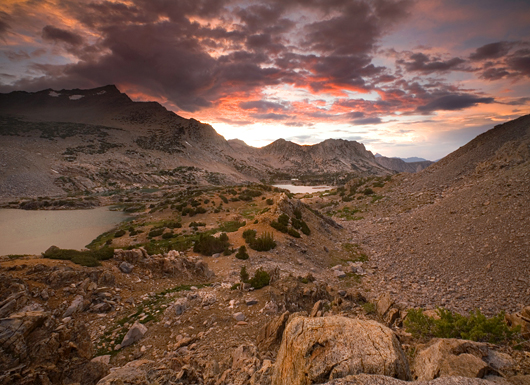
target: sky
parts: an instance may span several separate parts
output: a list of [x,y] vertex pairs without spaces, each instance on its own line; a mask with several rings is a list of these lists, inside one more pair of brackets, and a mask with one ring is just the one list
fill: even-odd
[[227,139],[238,138],[258,148],[280,138],[303,144],[314,144],[329,138],[339,138],[361,142],[372,152],[401,157],[417,156],[432,160],[441,158],[497,124],[530,113],[530,0],[227,0],[2,0],[0,4],[0,92],[91,88],[113,84],[136,101],[157,101],[179,115],[209,123]]

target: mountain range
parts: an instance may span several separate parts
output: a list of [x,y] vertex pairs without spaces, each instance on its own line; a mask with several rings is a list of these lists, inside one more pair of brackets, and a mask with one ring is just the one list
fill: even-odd
[[281,139],[261,148],[252,147],[239,140],[227,140],[216,132],[213,127],[193,119],[186,119],[168,110],[157,102],[135,102],[113,85],[85,90],[45,90],[33,93],[18,91],[0,95],[0,133],[2,140],[0,147],[0,197],[57,195],[84,192],[102,192],[119,188],[154,186],[169,184],[228,184],[298,178],[330,183],[341,183],[339,174],[370,175],[386,175],[403,171],[416,172],[426,167],[430,162],[406,163],[399,159],[377,158],[360,143],[333,138],[311,146],[303,146]]

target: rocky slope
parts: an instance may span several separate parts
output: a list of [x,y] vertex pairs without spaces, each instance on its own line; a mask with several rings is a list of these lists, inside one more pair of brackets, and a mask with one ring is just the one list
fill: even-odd
[[376,193],[385,196],[361,214],[366,219],[342,223],[357,236],[357,241],[369,247],[373,253],[373,264],[386,274],[372,282],[375,291],[384,286],[395,293],[404,293],[405,302],[422,306],[443,306],[460,311],[468,311],[479,308],[490,315],[501,310],[513,311],[530,302],[530,292],[527,272],[530,268],[530,205],[530,116],[526,116],[492,129],[420,173],[396,177]]
[[33,93],[19,92],[0,94],[0,159],[2,166],[0,177],[0,197],[13,197],[88,192],[97,192],[141,186],[145,187],[176,184],[196,185],[237,183],[270,179],[278,174],[288,178],[308,174],[324,174],[332,172],[385,175],[392,172],[376,162],[374,156],[359,143],[337,140],[331,140],[312,146],[302,146],[281,140],[263,148],[253,148],[242,143],[228,142],[210,126],[191,119],[184,119],[154,102],[134,102],[113,85],[89,90],[45,90]]

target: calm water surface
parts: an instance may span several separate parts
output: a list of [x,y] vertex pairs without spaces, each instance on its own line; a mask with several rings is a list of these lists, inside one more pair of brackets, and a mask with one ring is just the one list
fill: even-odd
[[122,212],[110,211],[105,207],[101,207],[91,210],[32,211],[12,209],[0,209],[0,255],[15,254],[40,254],[53,244],[61,248],[81,249],[102,233],[110,230],[119,223],[127,219],[127,215]]
[[276,187],[289,190],[290,192],[295,194],[302,193],[307,194],[305,193],[310,193],[321,192],[325,190],[333,189],[335,187],[329,186],[297,186],[288,184],[286,185],[274,185],[274,187]]

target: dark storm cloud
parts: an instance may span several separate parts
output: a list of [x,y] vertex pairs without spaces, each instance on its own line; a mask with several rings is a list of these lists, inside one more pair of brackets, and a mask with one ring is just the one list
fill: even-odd
[[378,124],[382,123],[382,120],[378,117],[372,117],[368,118],[358,119],[352,121],[352,124],[357,125],[371,125]]
[[515,71],[517,75],[530,76],[530,49],[522,49],[517,51],[511,56],[507,58],[506,62],[508,66],[511,70]]
[[446,95],[434,100],[426,105],[420,106],[416,110],[421,113],[425,113],[429,114],[435,111],[444,110],[454,111],[455,110],[460,110],[481,104],[488,104],[494,102],[494,98],[486,97],[479,97],[474,95],[462,94],[456,94],[452,95]]
[[252,101],[242,102],[239,105],[241,109],[248,110],[256,110],[260,112],[266,112],[270,110],[276,111],[281,110],[286,110],[285,106],[279,103],[270,102],[261,100]]
[[439,58],[429,56],[422,53],[414,53],[409,56],[408,60],[400,59],[395,62],[398,64],[403,65],[408,72],[421,72],[427,74],[438,72],[447,72],[453,70],[463,70],[462,64],[466,61],[457,57],[446,60],[442,60]]
[[5,12],[0,11],[0,38],[1,38],[9,32],[10,26],[8,22],[9,16],[6,12]]
[[515,43],[511,42],[501,41],[499,42],[487,44],[478,48],[469,56],[470,60],[476,61],[496,59],[500,58],[508,54],[508,53]]
[[260,120],[284,120],[289,118],[289,115],[284,114],[268,113],[264,113],[262,114],[250,114],[251,117]]
[[73,32],[63,29],[58,28],[48,25],[43,28],[42,33],[42,38],[49,41],[59,42],[63,42],[72,46],[79,46],[83,44],[85,40],[81,36]]

